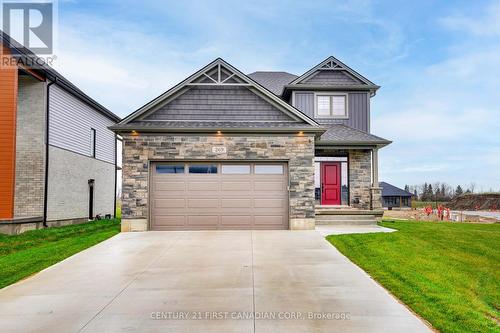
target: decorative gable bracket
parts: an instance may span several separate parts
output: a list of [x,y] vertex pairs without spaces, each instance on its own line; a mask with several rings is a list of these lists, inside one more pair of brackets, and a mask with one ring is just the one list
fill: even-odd
[[238,74],[219,63],[214,66],[204,71],[197,77],[191,80],[192,81],[186,84],[189,86],[220,85],[243,86],[250,86],[250,83],[246,82],[240,78]]
[[343,66],[337,63],[332,60],[329,60],[320,67],[319,70],[346,70]]
[[331,70],[332,71],[343,71],[348,75],[360,81],[362,85],[364,85],[378,89],[379,87],[369,80],[343,63],[339,60],[332,56],[331,56],[326,59],[300,76],[289,83],[288,85],[295,85],[304,81],[321,71]]

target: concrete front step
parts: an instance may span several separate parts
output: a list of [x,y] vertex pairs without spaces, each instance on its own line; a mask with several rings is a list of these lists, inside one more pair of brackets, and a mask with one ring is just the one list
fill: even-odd
[[338,215],[320,214],[316,214],[316,219],[340,220],[377,220],[377,216],[375,215]]
[[376,226],[378,221],[374,220],[320,220],[316,219],[316,225],[367,225],[371,225]]
[[315,212],[316,214],[316,224],[319,225],[377,225],[377,219],[382,217],[384,211],[374,210],[370,210],[356,209],[351,207],[345,208],[347,207],[323,206],[316,206]]
[[319,225],[377,225],[377,217],[374,215],[316,215],[316,224]]
[[320,215],[329,215],[352,216],[369,216],[382,217],[384,212],[381,210],[371,210],[341,209],[335,209],[325,208],[321,207],[321,208],[316,207],[315,212],[317,216]]

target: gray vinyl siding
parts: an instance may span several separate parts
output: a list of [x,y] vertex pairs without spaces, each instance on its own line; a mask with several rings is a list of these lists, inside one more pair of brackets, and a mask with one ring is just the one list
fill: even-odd
[[169,120],[186,121],[295,121],[295,120],[255,93],[245,87],[239,86],[204,86],[200,87],[193,87],[174,99],[150,114],[145,116],[144,120],[163,121]]
[[363,84],[361,81],[342,71],[328,70],[320,70],[305,80],[299,83],[302,84],[306,84],[327,85],[344,85]]
[[49,111],[49,144],[64,149],[87,156],[91,156],[91,128],[96,129],[96,154],[95,158],[110,163],[114,163],[115,157],[115,134],[106,127],[113,125],[114,121],[103,115],[88,105],[56,85],[50,86]]
[[364,92],[348,92],[348,119],[334,119],[316,118],[314,112],[314,92],[302,92],[296,91],[294,97],[294,106],[301,111],[310,117],[315,119],[318,123],[326,125],[331,124],[343,124],[358,129],[369,132],[369,94]]

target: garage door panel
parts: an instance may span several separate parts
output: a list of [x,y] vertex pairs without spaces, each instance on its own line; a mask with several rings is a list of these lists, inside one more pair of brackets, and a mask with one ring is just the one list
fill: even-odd
[[188,208],[213,208],[211,207],[218,208],[219,206],[219,200],[217,199],[197,198],[193,198],[195,199],[189,199],[188,202]]
[[255,197],[257,197],[262,200],[266,201],[272,199],[281,199],[288,200],[283,195],[281,192],[255,192]]
[[155,199],[162,199],[169,200],[181,198],[185,197],[185,192],[181,191],[176,191],[178,192],[172,191],[173,192],[162,191],[158,192],[158,191],[152,193]]
[[155,199],[154,202],[154,208],[185,208],[186,204],[186,200],[184,199],[177,199],[169,198],[167,199]]
[[251,182],[243,181],[234,181],[232,182],[222,182],[221,187],[221,191],[247,191],[251,188],[252,184]]
[[252,215],[241,216],[239,215],[223,215],[225,216],[221,216],[221,223],[222,225],[231,226],[241,226],[248,225],[248,226],[252,224],[253,219]]
[[257,208],[282,208],[284,204],[284,200],[282,199],[274,199],[270,198],[268,199],[254,199],[254,207]]
[[221,199],[221,208],[246,208],[251,207],[252,203],[252,201],[249,197],[244,199]]
[[202,182],[190,181],[188,184],[188,191],[219,191],[219,186],[220,186],[219,182]]
[[204,216],[193,216],[189,215],[188,218],[188,225],[195,226],[214,226],[216,227],[219,223],[219,216],[215,215],[211,216],[210,215]]
[[220,216],[236,216],[240,215],[245,216],[253,216],[254,212],[254,210],[253,209],[243,208],[227,208],[223,210],[225,212]]
[[[152,174],[151,208],[153,230],[179,230],[232,229],[288,229],[288,177],[286,173],[287,167],[283,164],[284,174],[254,174],[255,166],[263,163],[249,163],[245,174],[228,173],[234,168],[225,168],[227,173],[222,173],[220,165],[228,165],[232,163],[206,161],[211,164],[219,165],[217,174],[191,174],[187,172],[183,174],[157,174],[153,163]],[[261,172],[270,168],[260,168]],[[190,163],[184,162],[189,167]],[[274,161],[273,165],[279,164]]]
[[182,180],[182,182],[178,181],[180,182],[155,182],[153,187],[154,191],[184,191],[185,189],[185,184]]
[[270,191],[282,192],[286,187],[282,181],[278,181],[258,182],[256,181],[254,184],[254,190],[257,191],[261,191],[265,192]]
[[184,226],[186,223],[186,219],[184,215],[169,215],[165,216],[161,215],[157,215],[154,219],[154,225],[159,226],[175,227]]
[[282,225],[284,221],[283,222],[284,217],[281,215],[269,216],[266,215],[262,216],[255,216],[255,224],[260,225]]

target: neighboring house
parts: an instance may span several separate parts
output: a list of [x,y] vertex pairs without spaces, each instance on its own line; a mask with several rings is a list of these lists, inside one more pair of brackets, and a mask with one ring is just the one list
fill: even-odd
[[316,210],[325,207],[337,208],[347,214],[381,209],[380,190],[378,182],[378,150],[391,142],[370,133],[370,101],[379,87],[335,58],[329,57],[300,76],[282,72],[257,72],[246,75],[223,60],[217,59],[110,128],[123,136],[122,230],[271,229],[314,229]]
[[379,184],[382,189],[382,203],[383,207],[390,209],[397,207],[398,208],[411,208],[411,201],[413,194],[404,190],[394,186],[385,182],[380,182]]
[[2,133],[0,140],[0,222],[0,232],[15,233],[39,227],[82,222],[93,218],[98,214],[104,216],[108,214],[114,215],[116,179],[116,135],[107,128],[121,119],[90,98],[49,66],[29,66],[30,60],[36,59],[34,54],[14,47],[9,38],[0,32],[1,53],[0,80],[0,129]]

